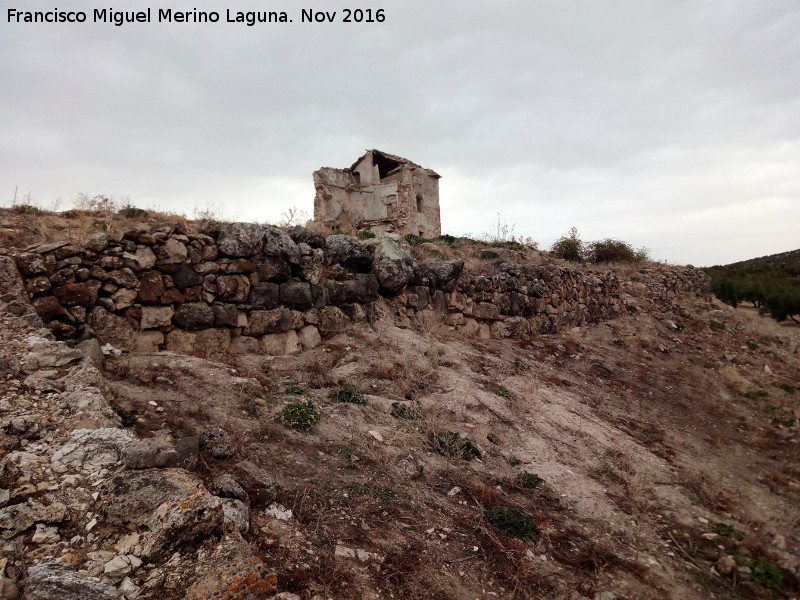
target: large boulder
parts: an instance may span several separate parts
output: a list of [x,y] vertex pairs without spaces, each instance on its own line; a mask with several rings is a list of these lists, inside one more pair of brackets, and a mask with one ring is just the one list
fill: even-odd
[[262,249],[262,228],[259,224],[238,222],[222,225],[217,240],[218,249],[222,254],[233,257],[241,257],[248,256],[260,253]]
[[396,295],[410,283],[414,276],[414,263],[413,258],[407,246],[389,237],[383,237],[376,240],[372,259],[372,270],[377,277],[381,292],[392,295]]
[[329,255],[333,264],[339,264],[352,272],[365,273],[370,271],[372,257],[370,251],[355,238],[351,236],[340,234],[328,236],[326,241]]

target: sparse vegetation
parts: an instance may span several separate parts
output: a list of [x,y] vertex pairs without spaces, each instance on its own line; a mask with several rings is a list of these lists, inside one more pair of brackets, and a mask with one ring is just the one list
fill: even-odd
[[359,393],[353,388],[349,386],[332,389],[330,392],[330,398],[335,402],[358,404],[362,405],[366,404],[366,400],[365,396]]
[[446,432],[442,433],[431,433],[428,437],[433,444],[437,451],[446,456],[453,458],[462,458],[463,460],[470,461],[476,458],[480,458],[482,454],[480,450],[474,442],[468,438],[463,438],[456,432]]
[[285,383],[284,389],[284,393],[290,395],[302,395],[305,391],[303,387],[299,382],[295,381],[289,381]]
[[515,394],[503,386],[498,386],[492,390],[493,393],[499,396],[508,400],[515,400]]
[[492,525],[519,539],[536,541],[538,533],[534,517],[528,513],[509,507],[488,507],[484,512],[487,521]]
[[543,479],[536,474],[525,471],[520,472],[516,479],[517,484],[522,487],[529,488],[535,488],[543,482]]
[[500,255],[495,251],[491,250],[484,250],[479,253],[479,258],[487,260],[499,258]]
[[364,230],[359,230],[357,233],[357,237],[362,240],[371,239],[376,237],[376,234],[370,231]]
[[80,215],[80,214],[77,210],[73,209],[62,211],[61,216],[67,219],[77,219]]

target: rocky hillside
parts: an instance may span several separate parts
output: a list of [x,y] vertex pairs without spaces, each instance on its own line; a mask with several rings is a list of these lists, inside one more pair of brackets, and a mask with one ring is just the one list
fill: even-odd
[[[219,325],[229,339],[254,338],[250,351],[233,354],[212,348],[104,347],[95,339],[57,341],[31,304],[30,276],[19,276],[16,257],[0,258],[0,598],[142,599],[537,598],[604,599],[797,597],[799,569],[800,434],[798,426],[799,329],[719,304],[693,284],[681,289],[686,272],[658,265],[593,272],[554,264],[563,282],[593,277],[616,284],[604,292],[616,310],[537,331],[530,319],[568,314],[553,305],[551,289],[540,313],[475,315],[479,303],[500,307],[496,289],[471,291],[472,312],[451,303],[458,287],[448,289],[445,311],[404,290],[376,294],[368,300],[333,305],[348,318],[313,344],[270,355],[244,325]],[[541,282],[547,257],[524,255],[512,247],[489,250],[502,256],[480,258],[485,249],[442,244],[413,248],[413,262],[464,260],[464,281],[502,282],[526,272]],[[134,337],[147,330],[122,314],[135,305],[180,307],[159,302],[102,309],[126,321]],[[217,301],[218,286],[209,305],[228,303],[249,317],[260,310],[247,301]],[[501,323],[522,316],[529,329],[513,336]],[[306,328],[319,307],[291,307]],[[55,241],[37,233],[25,239],[25,249]],[[369,305],[370,318],[352,318],[350,304]],[[168,338],[181,324],[172,322],[150,329]],[[135,286],[97,291],[98,301]],[[288,259],[291,275],[280,285],[303,279]],[[575,306],[589,306],[576,286]]]

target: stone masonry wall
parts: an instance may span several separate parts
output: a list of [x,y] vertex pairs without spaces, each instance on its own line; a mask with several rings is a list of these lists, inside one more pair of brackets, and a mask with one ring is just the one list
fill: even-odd
[[638,271],[635,281],[621,281],[612,270],[594,272],[551,265],[496,265],[490,274],[465,273],[463,260],[414,259],[407,245],[394,235],[363,241],[344,235],[325,236],[302,227],[282,228],[235,222],[199,234],[188,233],[180,226],[96,233],[82,247],[65,241],[31,247],[14,257],[34,309],[59,339],[93,336],[121,350],[199,352],[211,356],[227,353],[287,354],[318,345],[322,339],[341,332],[351,323],[388,316],[407,324],[433,316],[467,337],[524,337],[611,318],[645,303],[670,301],[677,293],[708,293],[708,278],[698,269],[656,266]]

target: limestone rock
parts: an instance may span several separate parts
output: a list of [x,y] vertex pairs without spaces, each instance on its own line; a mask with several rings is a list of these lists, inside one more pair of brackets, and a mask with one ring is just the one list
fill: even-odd
[[157,438],[137,439],[122,450],[122,461],[125,466],[132,469],[140,469],[172,467],[177,466],[179,461],[178,453],[172,445],[168,441]]
[[325,236],[318,232],[299,225],[295,225],[287,229],[287,233],[293,241],[297,244],[305,243],[312,248],[324,248],[326,244]]
[[188,255],[188,251],[185,245],[181,242],[173,238],[168,238],[164,244],[157,248],[156,253],[158,260],[158,264],[175,264],[184,262]]
[[287,232],[277,227],[267,225],[263,227],[263,247],[262,251],[265,256],[275,256],[280,257],[292,264],[296,264],[299,262],[301,255],[297,245],[287,233]]
[[190,330],[204,329],[213,325],[214,321],[214,313],[212,307],[203,302],[190,302],[181,305],[175,313],[174,318],[176,325],[185,329]]
[[212,566],[189,587],[183,600],[269,600],[277,589],[277,577],[266,568],[262,561],[253,555],[238,535],[224,538],[209,558],[207,563]]
[[219,427],[213,427],[204,431],[201,436],[205,441],[205,447],[211,455],[216,458],[226,458],[235,455],[236,448],[229,434],[223,429]]
[[101,252],[108,247],[110,240],[108,233],[103,232],[99,232],[90,236],[84,245],[84,248],[93,252]]
[[118,600],[118,593],[115,588],[102,582],[96,578],[77,573],[72,566],[64,562],[54,560],[40,563],[29,568],[25,588],[25,600]]
[[187,497],[162,503],[153,514],[148,523],[150,535],[143,548],[143,555],[152,561],[160,559],[180,546],[214,534],[221,530],[224,516],[222,500],[203,489],[197,489]]
[[264,470],[249,461],[241,461],[235,465],[233,474],[237,481],[247,493],[251,501],[267,503],[274,501],[278,493],[279,489],[277,484],[273,478]]
[[222,225],[217,240],[217,244],[220,252],[225,255],[233,257],[241,257],[248,256],[259,253],[262,248],[262,227],[253,223],[246,223],[236,222]]
[[133,347],[134,329],[127,320],[111,313],[99,306],[95,306],[89,314],[88,322],[94,331],[98,339],[105,344],[109,344],[121,350],[129,351]]
[[141,329],[152,329],[165,326],[169,326],[174,312],[172,306],[142,306]]
[[291,328],[293,324],[293,319],[291,311],[285,308],[276,308],[278,309],[255,311],[251,312],[249,316],[248,326],[246,333],[254,336],[285,331]]
[[240,500],[244,502],[249,502],[249,497],[247,493],[237,482],[231,475],[226,473],[215,478],[209,486],[209,490],[216,495],[223,498],[232,498]]
[[241,533],[247,533],[250,528],[250,511],[246,504],[237,499],[227,498],[222,500],[223,514],[223,523],[232,526]]
[[408,285],[414,276],[414,263],[412,255],[408,249],[392,238],[384,237],[376,240],[372,260],[372,270],[376,276],[382,292],[387,294],[396,295]]
[[371,264],[372,257],[368,249],[353,237],[341,234],[329,236],[326,240],[332,264],[339,264],[343,267],[353,272],[359,272],[364,273],[369,272]]
[[104,500],[102,507],[108,521],[113,524],[139,526],[147,524],[153,512],[164,503],[177,502],[189,496],[201,486],[201,482],[197,477],[182,469],[167,468],[124,471],[117,474],[106,483],[102,492]]
[[80,429],[73,431],[69,439],[51,456],[51,467],[55,473],[68,473],[95,474],[104,469],[116,466],[121,458],[122,450],[134,440],[133,436],[129,431],[116,428],[101,428],[99,429]]

